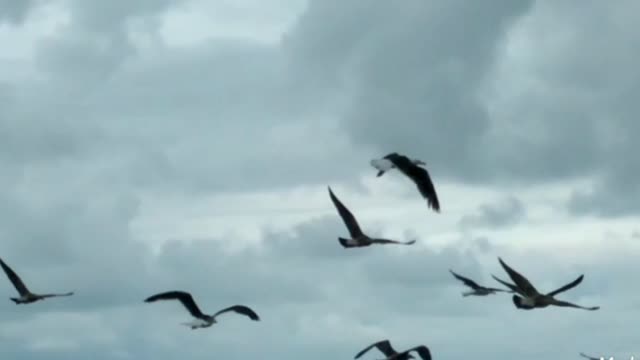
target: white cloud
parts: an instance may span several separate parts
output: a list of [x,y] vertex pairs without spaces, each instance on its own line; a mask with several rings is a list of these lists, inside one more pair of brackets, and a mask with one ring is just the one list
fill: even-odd
[[162,20],[160,32],[168,46],[197,46],[214,39],[243,39],[268,44],[277,44],[285,31],[295,20],[297,16],[303,9],[306,1],[302,0],[291,0],[271,1],[267,3],[253,0],[233,1],[199,1],[188,2],[174,11],[166,13]]

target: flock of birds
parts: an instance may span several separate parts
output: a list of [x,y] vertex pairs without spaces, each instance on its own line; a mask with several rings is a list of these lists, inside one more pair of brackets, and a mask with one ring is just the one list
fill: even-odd
[[[512,293],[512,303],[519,309],[529,310],[551,306],[570,307],[593,311],[598,310],[599,306],[587,307],[556,299],[555,296],[576,286],[582,282],[584,276],[581,275],[573,281],[557,289],[547,293],[540,293],[528,279],[505,263],[499,256],[499,263],[514,283],[510,283],[492,275],[494,279],[506,287],[506,289],[495,288],[483,286],[468,278],[449,270],[453,276],[472,290],[461,293],[465,296],[485,296],[498,293]],[[413,181],[430,209],[438,213],[440,212],[440,203],[425,162],[393,152],[379,159],[370,160],[370,164],[378,170],[377,177],[392,169],[397,169]],[[191,322],[181,323],[193,329],[206,328],[216,323],[216,318],[223,313],[234,312],[245,316],[254,321],[259,321],[260,317],[253,309],[244,305],[233,305],[220,310],[211,315],[202,312],[189,292],[173,290],[152,295],[143,301],[147,303],[163,300],[178,300],[194,318]],[[339,243],[345,248],[366,247],[375,244],[386,244],[409,245],[415,244],[416,240],[405,242],[381,238],[374,238],[364,234],[355,217],[328,186],[330,198],[350,234],[350,238],[338,237]],[[424,345],[418,345],[398,353],[392,346],[389,340],[385,339],[371,344],[356,354],[354,359],[358,359],[374,347],[386,356],[385,360],[406,360],[415,358],[411,353],[415,352],[424,360],[432,360],[430,349]],[[72,296],[75,292],[42,294],[32,293],[17,274],[0,258],[0,265],[20,296],[9,298],[16,304],[30,304],[47,298]],[[600,360],[580,352],[580,355],[591,360]]]

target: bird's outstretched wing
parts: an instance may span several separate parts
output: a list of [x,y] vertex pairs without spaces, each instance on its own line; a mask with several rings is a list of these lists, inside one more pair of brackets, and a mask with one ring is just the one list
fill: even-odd
[[585,354],[581,352],[580,351],[580,356],[584,357],[590,360],[600,360],[600,358],[592,357]]
[[430,351],[428,347],[424,345],[421,345],[414,347],[407,350],[403,353],[408,353],[413,351],[417,352],[420,357],[424,360],[430,360],[432,359]]
[[553,305],[563,307],[569,307],[581,309],[585,310],[594,311],[600,309],[600,306],[596,306],[588,307],[582,306],[565,301],[556,300],[553,304]]
[[510,267],[499,257],[498,258],[501,265],[518,288],[522,291],[524,296],[531,297],[540,295],[536,288],[531,284],[529,280],[519,273]]
[[554,296],[558,294],[566,291],[576,286],[582,282],[584,277],[583,273],[582,275],[581,275],[573,281],[561,287],[546,294],[548,296]]
[[259,321],[260,319],[257,313],[256,313],[250,308],[246,306],[242,305],[234,305],[229,307],[228,307],[218,311],[212,316],[215,317],[226,312],[233,311],[240,314],[244,315],[255,321]]
[[416,240],[404,241],[406,242],[393,240],[378,238],[375,239],[371,239],[372,244],[373,243],[384,244],[389,244],[408,245],[412,245],[416,243]]
[[74,292],[68,292],[66,293],[59,293],[49,294],[45,294],[39,295],[44,298],[57,297],[65,297],[74,295]]
[[511,291],[519,294],[523,296],[526,296],[518,287],[503,280],[499,278],[494,275],[491,276],[497,281],[509,288]]
[[417,186],[419,191],[423,197],[427,200],[430,207],[437,212],[441,211],[438,197],[436,191],[429,174],[426,169],[416,165],[413,165],[407,172],[408,176],[413,179]]
[[502,292],[511,293],[515,293],[515,291],[513,290],[509,290],[497,288],[489,287],[482,287],[485,289],[490,290],[496,292]]
[[450,269],[450,273],[456,278],[461,281],[467,286],[473,289],[477,289],[482,288],[481,286],[474,281],[470,279],[460,275],[456,273]]
[[359,352],[354,358],[354,359],[358,359],[359,358],[371,349],[375,347],[385,355],[387,356],[385,357],[390,357],[398,353],[396,351],[389,342],[389,340],[385,339],[372,344],[368,346]]
[[0,258],[0,265],[11,282],[21,296],[31,293],[30,292],[19,276]]
[[434,186],[429,173],[426,169],[413,163],[407,156],[393,153],[386,156],[385,158],[391,161],[397,168],[414,182],[423,198],[425,198],[430,208],[437,212],[440,212],[440,203]]
[[159,293],[149,297],[144,302],[154,302],[160,300],[177,300],[181,302],[183,306],[187,309],[192,316],[203,319],[205,316],[199,308],[190,294],[186,292],[182,291],[166,291],[168,292]]
[[364,234],[363,233],[356,219],[352,213],[348,209],[335,195],[332,191],[330,187],[328,187],[329,194],[332,201],[342,219],[346,226],[350,234],[351,238],[355,238],[360,236]]

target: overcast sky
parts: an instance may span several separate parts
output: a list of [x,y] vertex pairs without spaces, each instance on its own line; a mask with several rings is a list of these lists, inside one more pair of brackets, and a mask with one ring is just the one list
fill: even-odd
[[[640,293],[635,276],[640,272],[640,169],[636,140],[640,133],[639,1],[517,0],[464,1],[460,0],[0,0],[0,256],[21,275],[33,292],[76,291],[75,296],[16,306],[8,298],[17,294],[7,279],[0,275],[0,354],[8,360],[201,359],[350,359],[365,346],[387,337],[398,350],[425,343],[436,359],[577,359],[579,352],[625,359],[639,355]],[[448,273],[449,268],[490,287],[498,285],[489,275],[506,276],[496,260],[498,256],[528,277],[539,290],[550,291],[585,273],[584,282],[559,298],[602,309],[594,312],[562,308],[522,311],[514,307],[509,295],[461,297],[466,289]],[[368,161],[395,151],[426,161],[439,194],[442,213],[430,211],[412,183],[395,170],[378,179]],[[229,313],[211,328],[193,331],[179,324],[191,319],[178,303],[142,303],[150,294],[173,289],[190,291],[206,313],[234,304],[246,304],[261,314],[261,323]],[[348,234],[328,197],[328,184],[357,217],[368,233],[405,240],[418,238],[417,245],[343,250],[336,238]]]

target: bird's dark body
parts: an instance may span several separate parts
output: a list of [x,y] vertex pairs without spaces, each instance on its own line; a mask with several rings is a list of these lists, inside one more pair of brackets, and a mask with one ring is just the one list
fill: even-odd
[[515,306],[520,309],[525,310],[531,310],[537,308],[535,307],[542,308],[546,307],[549,305],[547,304],[542,304],[535,306],[537,307],[522,304],[522,298],[516,295],[512,295],[512,300]]

